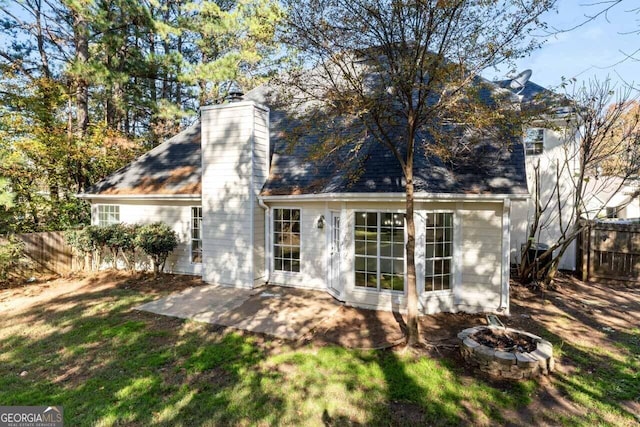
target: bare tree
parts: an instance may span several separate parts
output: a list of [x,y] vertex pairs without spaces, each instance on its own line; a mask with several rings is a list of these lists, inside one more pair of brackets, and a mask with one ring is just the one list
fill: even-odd
[[[640,13],[640,8],[637,4],[637,0],[592,0],[580,4],[584,11],[582,19],[576,24],[569,27],[563,28],[550,27],[545,30],[546,35],[550,36],[573,31],[600,19],[604,19],[610,23],[610,14],[615,11],[622,9],[625,13],[638,16]],[[612,69],[621,64],[628,61],[632,61],[636,62],[640,59],[640,47],[632,51],[618,51],[622,56],[622,58],[606,66],[596,68],[608,68]],[[619,33],[632,36],[640,34],[640,24],[636,27]],[[633,82],[625,82],[626,85],[633,86]]]
[[[321,106],[322,116],[349,118],[362,133],[373,137],[390,151],[402,168],[406,193],[406,254],[408,299],[407,339],[409,346],[419,342],[415,255],[414,190],[414,162],[417,146],[427,143],[419,136],[429,134],[429,149],[438,149],[445,153],[455,152],[455,143],[445,128],[444,123],[464,123],[477,128],[486,126],[498,107],[489,108],[480,98],[477,87],[479,73],[486,68],[523,56],[538,45],[527,36],[540,24],[540,15],[554,6],[556,0],[492,0],[480,2],[465,0],[428,0],[420,1],[390,0],[288,0],[289,26],[284,39],[298,53],[301,64],[313,72],[289,73],[287,84],[292,85]],[[340,134],[324,144],[323,150],[332,150],[353,140]]]
[[[608,80],[604,82],[593,80],[577,89],[570,97],[570,113],[564,115],[565,137],[561,146],[561,154],[553,158],[543,169],[539,161],[533,166],[532,181],[533,210],[534,214],[530,225],[528,238],[522,254],[520,266],[520,278],[525,284],[534,281],[548,286],[557,273],[561,259],[584,228],[581,218],[592,219],[601,215],[611,198],[633,178],[637,177],[640,167],[640,111],[636,100],[638,95],[628,88],[615,92]],[[553,243],[533,260],[527,255],[544,232],[555,237]],[[605,194],[604,199],[595,197],[599,194]],[[547,120],[547,127],[555,126]],[[540,259],[549,261],[541,265]]]

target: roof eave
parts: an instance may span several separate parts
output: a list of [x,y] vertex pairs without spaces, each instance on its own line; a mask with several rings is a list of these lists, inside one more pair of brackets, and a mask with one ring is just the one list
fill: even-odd
[[[295,200],[302,201],[323,201],[360,202],[364,201],[369,202],[404,202],[407,194],[403,193],[333,193],[286,195],[260,195],[260,199],[266,202],[289,201]],[[498,202],[506,199],[513,200],[527,200],[531,196],[527,193],[523,194],[466,194],[444,193],[436,193],[416,192],[413,199],[417,202],[452,201],[491,201]]]
[[85,200],[107,201],[120,200],[160,200],[169,201],[173,200],[178,201],[201,201],[201,194],[102,194],[80,193],[75,197]]

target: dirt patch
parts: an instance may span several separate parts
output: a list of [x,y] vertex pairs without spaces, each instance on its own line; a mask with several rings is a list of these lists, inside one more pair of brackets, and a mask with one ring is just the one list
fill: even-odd
[[425,425],[425,412],[423,408],[416,404],[404,402],[391,402],[389,405],[389,412],[392,417],[393,424],[398,425]]
[[[404,316],[398,313],[382,311],[375,311],[344,306],[340,310],[314,329],[313,340],[316,344],[337,344],[349,348],[360,348],[364,349],[383,348],[397,345],[403,342],[406,325]],[[435,315],[423,316],[419,319],[421,332],[424,342],[431,345],[452,345],[457,344],[456,336],[459,331],[466,328],[486,323],[484,315],[461,313],[456,314],[446,313],[440,313]]]
[[168,291],[173,292],[178,292],[189,288],[206,285],[199,276],[192,276],[172,274],[163,274],[156,276],[150,273],[136,273],[136,274],[124,276],[125,280],[117,280],[115,284],[118,288],[129,289],[133,289],[144,293],[157,294],[163,294]]
[[582,282],[570,276],[562,275],[555,283],[555,289],[542,293],[512,283],[511,302],[511,317],[502,320],[507,326],[524,330],[533,333],[551,331],[564,341],[577,342],[584,346],[616,350],[615,339],[617,333],[631,333],[640,323],[640,286],[632,288],[626,286],[606,285],[593,282]]
[[199,277],[169,274],[162,274],[156,277],[150,273],[138,273],[132,274],[125,271],[104,271],[79,275],[73,275],[47,280],[40,279],[33,282],[23,282],[19,285],[14,285],[7,289],[0,290],[0,312],[19,311],[38,304],[64,296],[80,295],[102,291],[115,288],[136,290],[146,294],[157,295],[203,285],[202,281]]

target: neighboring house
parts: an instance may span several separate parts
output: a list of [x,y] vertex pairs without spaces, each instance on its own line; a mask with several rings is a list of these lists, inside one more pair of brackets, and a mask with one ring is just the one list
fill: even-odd
[[610,176],[600,176],[598,177],[593,177],[586,183],[585,194],[585,199],[587,215],[589,219],[601,218],[616,219],[636,219],[640,218],[640,184],[636,179],[630,180],[623,180],[623,178]]
[[[539,168],[539,200],[546,209],[541,218],[539,232],[536,237],[536,243],[550,246],[557,242],[561,234],[560,224],[565,226],[570,223],[574,200],[573,196],[575,187],[572,183],[572,178],[578,170],[577,153],[577,143],[571,132],[575,128],[571,123],[572,117],[569,109],[561,106],[562,98],[545,88],[527,80],[523,88],[512,91],[518,94],[523,109],[527,109],[529,104],[543,102],[558,106],[551,115],[547,114],[543,120],[535,121],[528,128],[523,130],[524,135],[523,140],[525,148],[527,182],[531,197],[527,200],[514,202],[512,206],[511,237],[511,249],[510,258],[512,263],[520,263],[521,248],[526,243],[535,213],[536,194],[537,190],[535,168]],[[574,241],[561,259],[560,268],[573,271],[576,267],[576,245]],[[510,80],[498,82],[502,88],[509,88]],[[559,181],[560,197],[553,190]],[[560,203],[562,213],[560,217],[558,206]]]
[[[354,157],[346,165],[341,150],[328,154],[319,162],[309,161],[308,151],[314,139],[301,134],[294,150],[289,150],[286,135],[293,121],[288,113],[267,108],[269,97],[260,89],[247,94],[242,101],[202,108],[200,121],[90,188],[83,196],[91,202],[93,223],[101,225],[116,222],[138,223],[162,220],[174,228],[182,242],[167,262],[168,271],[199,275],[208,283],[247,288],[270,284],[321,290],[350,305],[378,309],[402,309],[406,302],[406,235],[404,219],[405,196],[402,171],[389,151],[369,136]],[[509,313],[509,278],[512,208],[528,199],[523,145],[518,141],[508,148],[488,141],[473,147],[468,159],[451,165],[432,155],[416,155],[416,262],[421,312],[461,311],[474,312],[497,311]]]

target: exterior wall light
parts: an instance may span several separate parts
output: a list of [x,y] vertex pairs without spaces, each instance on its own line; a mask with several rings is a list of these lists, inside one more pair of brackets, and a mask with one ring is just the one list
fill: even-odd
[[323,229],[325,225],[325,219],[324,215],[319,215],[321,216],[317,219],[316,226],[319,229]]

